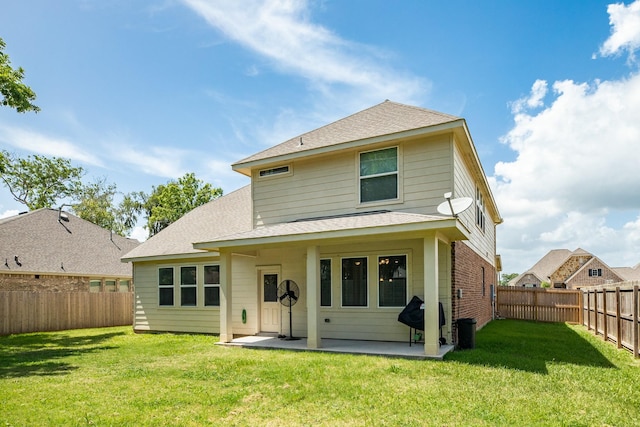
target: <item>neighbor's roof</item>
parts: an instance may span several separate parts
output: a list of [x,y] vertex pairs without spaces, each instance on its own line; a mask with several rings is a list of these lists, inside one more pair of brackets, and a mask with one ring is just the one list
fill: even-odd
[[376,137],[453,122],[462,119],[458,117],[418,107],[406,105],[387,100],[379,104],[319,128],[303,134],[237,162],[233,165],[234,169],[242,169],[238,166],[248,163],[329,146]]
[[0,273],[27,274],[49,274],[120,277],[132,277],[131,265],[121,263],[120,257],[141,243],[136,240],[125,238],[69,213],[61,212],[69,221],[59,220],[60,210],[44,208],[0,220]]
[[406,232],[418,236],[417,232],[437,229],[443,233],[448,229],[453,239],[469,239],[468,232],[457,228],[457,222],[453,217],[386,211],[375,211],[356,214],[339,215],[327,217],[306,219],[260,227],[240,233],[226,235],[213,241],[201,240],[193,246],[209,249],[217,249],[221,247],[233,247],[257,245],[279,242],[309,241],[336,238],[352,238],[370,235],[375,235],[379,240],[385,232],[391,233]]
[[525,274],[535,274],[540,280],[544,281],[548,280],[549,276],[573,253],[567,249],[555,249],[550,251],[533,266],[528,270],[519,275],[510,281],[508,285],[515,285]]
[[185,257],[207,252],[193,248],[193,242],[205,240],[214,240],[225,235],[247,231],[252,229],[251,194],[251,186],[249,185],[218,198],[189,212],[173,223],[124,256],[123,261],[132,260],[140,261],[145,258],[170,257],[180,256]]
[[629,281],[640,281],[640,265],[636,265],[635,267],[620,267],[612,268],[613,271],[624,280]]

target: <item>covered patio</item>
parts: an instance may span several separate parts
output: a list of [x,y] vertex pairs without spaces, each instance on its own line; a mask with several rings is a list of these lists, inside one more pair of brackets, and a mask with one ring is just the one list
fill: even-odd
[[280,339],[273,335],[255,335],[235,338],[228,342],[220,342],[216,344],[226,346],[259,349],[277,349],[297,351],[309,351],[350,354],[381,356],[399,358],[425,360],[423,359],[442,360],[447,353],[454,350],[454,346],[446,344],[439,347],[437,354],[429,355],[425,354],[423,342],[409,345],[409,339],[405,342],[365,341],[361,340],[323,339],[321,348],[309,348],[306,338],[291,340]]

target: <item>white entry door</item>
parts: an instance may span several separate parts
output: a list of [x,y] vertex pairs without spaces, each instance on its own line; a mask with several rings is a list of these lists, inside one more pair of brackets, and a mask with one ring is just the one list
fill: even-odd
[[260,275],[261,309],[261,332],[280,332],[280,327],[281,305],[277,300],[277,289],[279,282],[278,272],[262,271]]

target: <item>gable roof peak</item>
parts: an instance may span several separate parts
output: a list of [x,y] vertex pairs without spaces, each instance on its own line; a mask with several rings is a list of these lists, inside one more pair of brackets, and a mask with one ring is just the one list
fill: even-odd
[[341,144],[377,137],[396,134],[403,132],[458,121],[460,117],[423,108],[386,100],[381,103],[352,114],[348,116],[292,138],[282,143],[264,150],[237,162],[231,166],[236,170],[246,172],[245,165],[254,162],[262,162],[284,156],[321,148],[337,146]]

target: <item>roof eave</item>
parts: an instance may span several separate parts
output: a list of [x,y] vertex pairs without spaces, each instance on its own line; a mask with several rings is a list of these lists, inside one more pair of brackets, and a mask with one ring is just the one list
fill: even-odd
[[194,249],[217,251],[233,249],[243,249],[263,248],[267,246],[276,246],[286,244],[307,244],[315,242],[319,243],[336,240],[347,239],[360,239],[365,241],[381,236],[396,235],[399,239],[423,237],[430,233],[438,232],[451,241],[460,240],[467,240],[471,237],[469,230],[459,221],[455,218],[448,218],[443,220],[381,226],[367,227],[355,229],[325,231],[262,237],[213,241],[209,242],[197,242],[193,244]]
[[204,250],[202,251],[171,254],[149,255],[145,256],[133,257],[125,257],[121,258],[121,262],[125,263],[128,262],[148,262],[165,261],[183,259],[188,259],[209,258],[219,256],[219,252]]
[[288,162],[293,160],[325,154],[337,151],[363,147],[364,146],[372,145],[429,134],[436,134],[464,126],[464,119],[457,119],[449,122],[383,135],[326,146],[305,150],[249,161],[242,161],[232,164],[232,169],[237,172],[250,177],[252,169],[259,167],[264,167],[272,164]]

